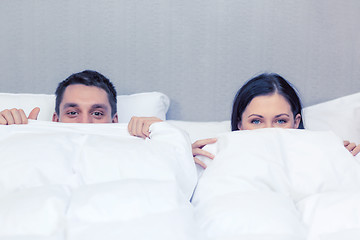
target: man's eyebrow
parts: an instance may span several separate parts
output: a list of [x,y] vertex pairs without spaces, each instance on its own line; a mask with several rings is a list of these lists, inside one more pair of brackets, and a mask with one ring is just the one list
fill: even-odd
[[107,105],[105,104],[95,104],[90,107],[93,109],[98,109],[99,108],[108,109]]
[[75,103],[66,103],[65,105],[64,103],[63,109],[68,108],[74,107],[78,107],[79,105]]

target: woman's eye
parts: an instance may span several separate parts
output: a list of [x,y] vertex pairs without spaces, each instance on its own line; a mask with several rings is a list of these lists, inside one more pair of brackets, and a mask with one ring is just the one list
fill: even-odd
[[259,124],[262,122],[260,120],[256,119],[255,119],[250,122],[253,124]]
[[280,124],[286,124],[287,122],[287,120],[281,119],[277,120],[277,123]]

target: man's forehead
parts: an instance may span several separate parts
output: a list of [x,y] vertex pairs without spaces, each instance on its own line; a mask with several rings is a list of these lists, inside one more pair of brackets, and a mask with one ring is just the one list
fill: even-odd
[[106,91],[102,88],[95,86],[89,86],[82,84],[71,84],[65,88],[64,94],[67,93],[77,92],[78,93],[95,92],[103,93],[103,94],[107,95]]
[[[67,108],[77,107],[81,107],[84,106],[78,103],[72,102],[66,102],[68,103],[63,103],[63,107],[64,109]],[[102,108],[107,109],[109,108],[107,104],[100,103],[96,103],[94,104],[85,104],[89,107],[94,108]]]
[[79,84],[75,84],[69,86],[65,89],[61,104],[61,105],[65,106],[65,105],[69,106],[69,104],[74,105],[74,104],[79,106],[84,105],[88,106],[97,105],[110,105],[107,93],[104,89],[94,86],[88,86]]

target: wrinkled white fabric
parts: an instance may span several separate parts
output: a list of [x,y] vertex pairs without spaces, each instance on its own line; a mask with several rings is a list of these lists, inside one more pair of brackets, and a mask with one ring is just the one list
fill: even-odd
[[143,139],[131,136],[127,133],[127,124],[66,124],[36,121],[30,121],[29,125],[0,126],[0,239],[87,239],[188,239],[198,239],[198,233],[194,223],[192,207],[190,201],[197,179],[196,170],[191,153],[190,141],[186,133],[164,122],[154,123],[151,127],[150,139]]
[[213,153],[216,157],[204,172],[195,191],[192,202],[195,207],[197,220],[207,236],[212,239],[223,239],[247,235],[284,236],[291,236],[303,239],[326,239],[330,236],[337,239],[345,234],[359,237],[360,223],[359,207],[360,179],[360,163],[343,147],[342,140],[330,132],[317,132],[301,130],[271,129],[260,129],[262,130],[242,131],[228,133],[218,136],[218,142],[205,148]]

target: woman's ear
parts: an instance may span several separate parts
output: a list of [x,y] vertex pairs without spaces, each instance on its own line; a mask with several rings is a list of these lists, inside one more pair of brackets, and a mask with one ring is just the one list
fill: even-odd
[[297,114],[295,117],[294,122],[294,128],[297,129],[298,129],[301,121],[301,114]]
[[242,126],[241,121],[240,119],[237,125],[238,130],[242,130]]
[[56,112],[54,112],[52,119],[53,122],[59,122],[59,118]]

